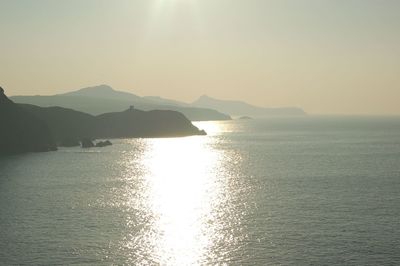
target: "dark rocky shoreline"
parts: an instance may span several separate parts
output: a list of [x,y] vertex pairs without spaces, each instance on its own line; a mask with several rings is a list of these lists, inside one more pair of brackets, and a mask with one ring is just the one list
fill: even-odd
[[[92,115],[70,109],[58,107],[42,107],[26,104],[15,104],[4,94],[4,90],[0,86],[0,121],[1,125],[0,138],[0,155],[16,154],[27,152],[57,151],[57,146],[71,147],[81,145],[84,139],[92,140],[97,139],[130,138],[143,138],[176,137],[199,135],[206,135],[206,132],[197,128],[182,114],[176,111],[160,110],[144,111],[136,109],[132,106],[127,110],[120,112],[107,113],[97,116]],[[104,141],[92,145],[100,147],[109,146],[111,142]]]

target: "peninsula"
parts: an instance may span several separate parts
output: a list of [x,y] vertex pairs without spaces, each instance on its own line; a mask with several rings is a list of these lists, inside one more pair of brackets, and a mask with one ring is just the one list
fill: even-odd
[[62,146],[66,143],[70,144],[79,142],[84,139],[121,138],[142,138],[165,137],[176,137],[198,135],[206,135],[205,131],[200,130],[191,123],[184,115],[176,111],[159,110],[145,111],[139,110],[131,106],[127,110],[120,112],[107,113],[96,116],[66,108],[58,107],[43,107],[27,104],[16,104],[5,96],[3,88],[1,89],[0,96],[0,122],[2,126],[0,133],[0,154],[9,154],[27,152],[47,151],[56,150],[56,146]]

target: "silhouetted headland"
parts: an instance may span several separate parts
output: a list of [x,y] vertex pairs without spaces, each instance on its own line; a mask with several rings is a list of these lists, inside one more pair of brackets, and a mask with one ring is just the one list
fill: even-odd
[[[0,134],[0,153],[7,154],[26,152],[46,151],[55,150],[57,145],[70,147],[79,145],[86,146],[91,146],[86,140],[114,138],[139,138],[162,137],[175,137],[197,135],[205,135],[206,133],[196,127],[181,113],[174,111],[161,110],[145,111],[136,109],[132,106],[128,109],[122,112],[107,113],[97,116],[92,115],[70,109],[59,107],[43,107],[27,104],[15,104],[4,95],[4,91],[1,88],[0,99],[0,120],[2,127]],[[100,141],[96,147],[103,147],[111,144],[106,141],[102,143]]]
[[125,111],[103,114],[96,117],[97,127],[96,134],[96,138],[114,138],[137,137],[171,137],[195,135],[204,135],[205,132],[192,125],[192,123],[182,114],[176,111],[162,110],[142,111],[132,107]]
[[7,98],[2,88],[0,88],[0,123],[1,127],[0,134],[0,155],[9,154],[16,154],[26,152],[40,152],[57,150],[56,144],[52,135],[46,123],[13,102]]

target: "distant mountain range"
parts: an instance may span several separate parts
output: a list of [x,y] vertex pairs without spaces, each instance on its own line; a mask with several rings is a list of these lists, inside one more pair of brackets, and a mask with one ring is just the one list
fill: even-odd
[[105,85],[90,87],[62,94],[47,96],[14,96],[9,98],[17,103],[33,104],[44,107],[58,106],[60,107],[69,108],[94,115],[111,112],[118,112],[126,109],[132,105],[137,109],[146,111],[155,110],[170,110],[179,112],[185,115],[190,121],[219,120],[231,120],[230,116],[209,108],[195,107],[177,101],[169,100],[158,97],[141,97],[134,94],[115,90],[109,86]]
[[293,107],[277,108],[267,108],[254,106],[244,102],[240,101],[219,100],[219,99],[212,98],[206,95],[202,95],[199,99],[192,103],[191,105],[206,108],[210,108],[215,109],[221,112],[227,113],[231,115],[237,115],[244,116],[242,115],[261,116],[267,116],[284,115],[288,116],[299,115],[305,115],[305,112],[300,108]]
[[170,110],[180,112],[192,121],[219,120],[231,120],[230,115],[244,115],[259,116],[282,115],[304,115],[305,113],[302,109],[293,107],[283,108],[266,108],[253,106],[244,102],[220,100],[206,96],[202,96],[193,103],[186,103],[174,100],[167,99],[156,96],[146,96],[142,97],[131,93],[115,90],[107,85],[101,85],[99,86],[89,87],[67,93],[48,96],[16,96],[10,97],[14,102],[21,103],[32,104],[44,107],[58,106],[72,109],[94,115],[110,112],[118,112],[126,109],[132,105],[137,109],[148,111],[151,110]]

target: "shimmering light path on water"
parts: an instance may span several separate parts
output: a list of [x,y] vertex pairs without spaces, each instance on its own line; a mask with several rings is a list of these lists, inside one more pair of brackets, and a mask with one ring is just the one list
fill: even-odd
[[[123,177],[134,182],[136,189],[127,191],[127,206],[136,209],[144,210],[142,219],[146,221],[142,230],[126,238],[126,246],[133,257],[137,258],[142,252],[150,254],[144,261],[175,265],[192,265],[212,258],[217,243],[221,242],[228,244],[236,239],[230,230],[221,231],[221,227],[226,227],[230,225],[221,223],[226,211],[229,210],[229,198],[235,195],[235,191],[229,191],[229,181],[222,171],[221,164],[224,153],[211,149],[209,138],[191,137],[180,139],[155,139],[146,141],[145,150],[140,162],[142,169],[145,169],[140,181],[138,184],[136,171],[129,168],[136,165],[131,156],[127,155],[122,163],[128,170]],[[234,215],[228,219],[229,223],[240,223],[240,217]],[[136,225],[128,219],[127,224]]]

